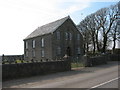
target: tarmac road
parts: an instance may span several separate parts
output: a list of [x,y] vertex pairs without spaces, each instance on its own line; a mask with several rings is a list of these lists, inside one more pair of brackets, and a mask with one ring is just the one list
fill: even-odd
[[114,88],[118,87],[118,79],[116,78],[115,80],[111,80],[110,82],[103,83],[96,88],[109,88],[107,87],[112,88]]
[[91,89],[96,88],[118,88],[118,79],[120,76],[118,76],[118,72],[120,72],[118,68],[118,66],[119,66],[117,61],[111,61],[113,62],[108,62],[108,64],[96,66],[95,67],[79,68],[73,71],[63,72],[49,75],[41,76],[37,76],[29,78],[14,80],[3,82],[3,88],[87,88]]

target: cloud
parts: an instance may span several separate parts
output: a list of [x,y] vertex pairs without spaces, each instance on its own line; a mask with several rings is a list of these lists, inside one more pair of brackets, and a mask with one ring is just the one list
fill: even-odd
[[90,2],[118,2],[120,0],[90,0]]
[[[61,18],[74,13],[78,11],[84,10],[86,8],[90,6],[91,0],[4,0],[0,0],[0,12],[1,10],[0,19],[0,26],[1,24],[0,31],[1,29],[0,37],[1,45],[0,50],[1,50],[0,54],[22,54],[24,49],[23,40],[24,38],[39,26]],[[96,1],[98,2],[98,0],[92,0],[93,1],[95,2]],[[104,0],[105,3],[106,0]],[[109,0],[112,1],[114,1],[113,0]],[[102,0],[99,0],[100,1]],[[117,0],[114,0],[115,1]]]
[[56,0],[59,2],[118,2],[120,0]]
[[[88,5],[89,0],[86,0],[86,2],[83,2],[83,0],[49,0],[51,1],[47,0],[5,0],[1,3],[5,3],[2,5],[8,5],[7,8],[8,6],[18,9],[22,9],[27,10],[32,12],[41,13],[41,15],[44,15],[42,14],[47,15],[55,16],[60,15],[58,16],[62,15],[62,16],[66,14],[70,14],[75,12],[76,11],[81,10],[88,7],[89,3]],[[70,5],[65,8],[59,7],[61,4],[62,6],[66,4],[66,3],[70,3]]]
[[85,3],[79,2],[80,3],[75,2],[70,5],[65,9],[63,9],[63,12],[67,14],[69,14],[73,13],[77,11],[80,11],[88,7],[89,7],[89,3]]

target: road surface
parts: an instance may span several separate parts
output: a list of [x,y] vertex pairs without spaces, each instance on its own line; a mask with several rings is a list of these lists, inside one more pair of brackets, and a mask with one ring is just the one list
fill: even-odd
[[117,61],[111,61],[113,62],[108,62],[108,64],[96,66],[94,67],[79,68],[77,69],[72,71],[64,72],[48,75],[42,76],[38,76],[22,79],[14,80],[3,82],[3,88],[87,88],[91,89],[96,88],[118,88],[118,80],[120,76],[118,74],[119,71],[118,66],[119,66]]

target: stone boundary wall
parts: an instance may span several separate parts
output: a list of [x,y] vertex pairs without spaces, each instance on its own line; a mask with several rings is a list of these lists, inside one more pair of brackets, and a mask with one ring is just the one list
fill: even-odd
[[1,57],[2,61],[14,62],[16,60],[24,60],[24,55],[4,55],[4,53]]
[[68,60],[64,60],[66,61],[60,61],[44,62],[28,63],[11,64],[6,64],[2,65],[2,79],[3,81],[6,80],[19,78],[24,77],[28,77],[37,75],[41,75],[50,73],[57,72],[67,71],[71,70],[71,62]]
[[113,54],[106,56],[108,57],[110,61],[120,61],[120,54]]
[[83,56],[82,61],[83,59],[84,64],[86,67],[99,65],[102,64],[107,64],[108,61],[120,61],[120,54],[111,54],[107,55],[97,56],[93,57]]

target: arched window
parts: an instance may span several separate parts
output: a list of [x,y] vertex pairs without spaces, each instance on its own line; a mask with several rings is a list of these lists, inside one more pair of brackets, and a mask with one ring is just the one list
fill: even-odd
[[28,51],[25,51],[25,56],[28,57]]
[[77,50],[77,54],[80,54],[80,47],[78,47]]
[[41,41],[41,46],[44,47],[44,38],[42,38]]
[[70,32],[69,35],[70,40],[72,40],[72,34]]
[[45,49],[41,50],[41,57],[45,57],[45,51],[44,50]]
[[28,49],[28,42],[26,40],[25,44],[25,48]]
[[60,55],[61,53],[61,49],[58,45],[57,50],[57,54]]
[[33,40],[32,43],[32,47],[35,48],[35,40]]
[[80,34],[77,34],[77,40],[80,40]]
[[33,50],[32,53],[32,57],[35,57],[35,50]]
[[65,32],[65,40],[68,40],[68,32]]
[[57,31],[57,39],[60,40],[60,33],[61,32]]

